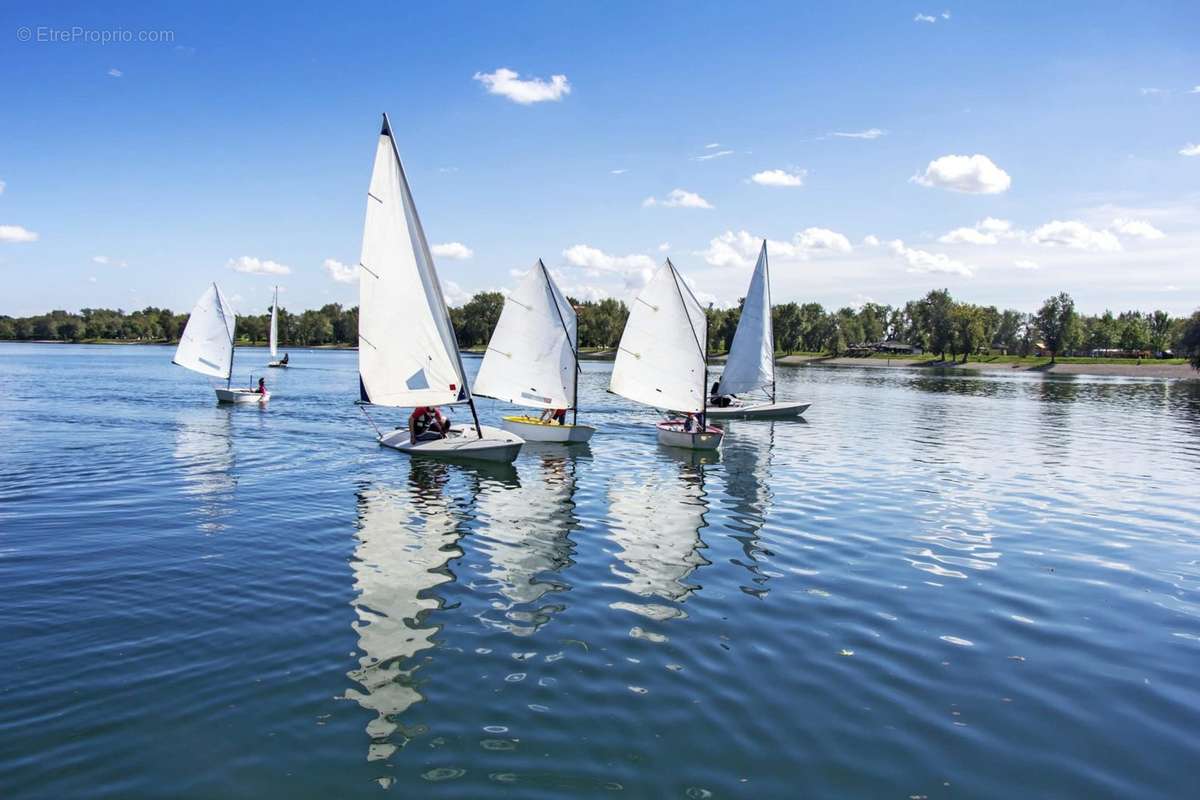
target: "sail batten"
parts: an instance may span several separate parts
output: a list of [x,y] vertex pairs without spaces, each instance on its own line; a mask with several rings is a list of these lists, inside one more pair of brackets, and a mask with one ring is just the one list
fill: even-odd
[[477,394],[515,404],[535,408],[568,408],[574,405],[574,373],[576,369],[577,325],[575,312],[557,286],[540,260],[525,276],[512,294],[507,299],[486,351],[473,387]]
[[178,365],[207,376],[226,379],[231,376],[236,318],[234,311],[215,282],[202,294],[192,311],[172,361]]
[[772,386],[775,382],[774,361],[774,340],[771,315],[767,249],[764,241],[744,302],[718,391],[722,396],[754,391]]
[[705,356],[702,343],[706,338],[707,318],[704,310],[669,260],[658,270],[633,304],[619,345],[609,389],[628,399],[658,408],[697,413],[704,410],[704,393]]
[[470,400],[461,358],[436,270],[386,116],[378,141],[366,206],[360,276],[360,338],[372,346],[359,348],[360,395],[374,405],[403,407],[450,404]]

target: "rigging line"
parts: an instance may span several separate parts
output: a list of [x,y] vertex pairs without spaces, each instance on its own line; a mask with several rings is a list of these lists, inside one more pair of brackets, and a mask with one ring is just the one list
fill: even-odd
[[[707,354],[706,349],[700,344],[700,338],[695,329],[694,323],[692,322],[691,315],[688,311],[686,301],[684,298],[677,273],[673,265],[668,258],[668,263],[671,269],[672,274],[680,299],[685,311],[685,315],[688,319],[690,328],[695,342],[699,351],[704,359],[705,365],[707,367]],[[707,315],[705,312],[705,328],[707,337]]]
[[370,269],[365,266],[362,262],[359,262],[359,266],[370,274],[378,279],[379,275]]
[[361,403],[356,404],[363,413],[380,438],[383,436],[382,432],[366,410],[365,405]]

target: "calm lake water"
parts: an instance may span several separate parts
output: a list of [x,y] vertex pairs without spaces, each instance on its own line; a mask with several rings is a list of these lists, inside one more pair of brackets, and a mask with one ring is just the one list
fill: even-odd
[[[1200,757],[1200,383],[940,374],[884,369],[783,368],[780,395],[813,400],[806,422],[730,422],[722,456],[706,462],[656,446],[652,414],[605,393],[610,365],[587,363],[581,385],[586,420],[601,427],[589,449],[526,448],[512,470],[420,462],[379,447],[359,408],[354,353],[292,351],[293,368],[267,375],[275,397],[265,409],[218,407],[204,379],[170,365],[170,348],[0,345],[0,787],[2,797],[311,797],[404,796],[853,797],[1194,796]],[[264,372],[265,350],[241,350],[236,373]],[[505,407],[484,399],[480,413],[495,422]],[[399,424],[401,413],[377,412],[378,421]]]

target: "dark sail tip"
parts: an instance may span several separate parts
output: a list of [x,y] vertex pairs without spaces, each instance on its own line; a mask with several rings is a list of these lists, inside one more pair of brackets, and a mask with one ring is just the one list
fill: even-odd
[[360,398],[361,402],[369,404],[371,402],[366,390],[365,386],[360,373]]
[[383,116],[382,126],[380,135],[387,136],[391,137],[391,132],[388,118],[386,113],[384,113]]

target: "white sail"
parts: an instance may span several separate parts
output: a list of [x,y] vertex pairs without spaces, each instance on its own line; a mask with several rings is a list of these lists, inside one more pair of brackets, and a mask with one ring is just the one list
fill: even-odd
[[631,400],[659,408],[685,412],[702,412],[705,404],[705,348],[707,321],[705,312],[673,265],[668,259],[634,301],[621,339],[613,369],[609,390]]
[[560,291],[540,260],[507,299],[473,385],[474,393],[519,405],[541,408],[568,408],[574,406],[577,332],[575,312]]
[[235,313],[215,283],[200,297],[192,311],[173,359],[173,363],[207,376],[228,379],[232,371]]
[[275,287],[275,291],[271,311],[269,342],[270,355],[272,359],[277,358],[277,325],[278,287]]
[[459,352],[433,261],[385,115],[379,139],[368,196],[360,265],[359,360],[361,400],[372,404],[405,407],[447,404],[468,399]]
[[757,390],[774,385],[774,342],[771,312],[767,250],[765,240],[743,304],[739,321],[720,382],[719,394],[728,395]]

